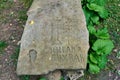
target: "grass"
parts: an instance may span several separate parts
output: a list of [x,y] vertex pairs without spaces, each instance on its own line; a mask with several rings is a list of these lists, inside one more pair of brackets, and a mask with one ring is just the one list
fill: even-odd
[[0,41],[0,54],[2,54],[5,47],[7,47],[7,43],[4,41]]
[[20,46],[17,46],[14,53],[11,55],[11,58],[13,62],[15,65],[16,66],[17,66],[18,56],[19,56]]
[[[17,64],[19,55],[20,50],[20,46],[17,46],[15,50],[15,51],[11,56],[12,61],[17,68]],[[21,75],[23,76],[19,76],[20,80],[30,80],[30,75]]]
[[[25,8],[21,7],[22,8],[18,10],[20,11],[15,12],[17,11],[11,10],[14,8],[15,4],[13,0],[0,0],[0,23],[5,23],[12,22],[11,18],[14,19],[12,18],[17,18],[20,20],[18,22],[21,24],[25,24],[25,23],[27,19],[27,14],[26,14],[29,7],[26,5],[28,5],[28,3],[24,4],[25,5],[27,6],[25,6],[23,7]],[[24,3],[23,1],[25,0],[21,1],[22,0],[18,1],[22,4],[20,5],[23,6],[23,2]],[[16,6],[16,8],[17,8],[17,7]]]
[[115,45],[118,46],[120,46],[120,1],[118,0],[107,0],[107,4],[106,8],[107,8],[110,14],[109,13],[109,18],[103,22],[103,25],[106,25],[108,27],[110,35],[111,35],[112,40],[113,40]]
[[30,80],[30,76],[28,75],[22,75],[24,76],[20,76],[20,80]]
[[33,1],[34,0],[21,0],[24,2],[25,6],[29,8],[31,5]]
[[9,16],[10,18],[10,13],[8,13],[11,8],[12,8],[13,4],[13,0],[0,0],[0,23],[4,23],[8,22],[9,19],[10,21]]
[[25,24],[26,21],[28,16],[27,16],[26,12],[27,14],[27,9],[23,9],[18,12],[19,23],[21,24]]
[[[20,9],[18,12],[14,11],[13,7],[14,7],[15,4],[14,4],[13,0],[0,0],[0,23],[3,24],[11,22],[11,19],[16,18],[20,19],[19,20],[18,22],[20,26],[23,26],[23,23],[24,25],[27,19],[27,13],[26,15],[28,7],[27,8],[25,7]],[[20,46],[17,46],[14,52],[11,56],[11,59],[14,65],[17,67],[17,63],[20,49]],[[0,41],[0,54],[2,54],[4,49],[7,45],[8,44],[4,41]],[[20,80],[30,80],[30,76],[29,75],[25,75],[23,76],[19,76]],[[22,4],[22,2],[20,3]],[[20,5],[22,6],[24,5]]]
[[11,8],[13,3],[13,0],[0,0],[0,10],[7,9]]

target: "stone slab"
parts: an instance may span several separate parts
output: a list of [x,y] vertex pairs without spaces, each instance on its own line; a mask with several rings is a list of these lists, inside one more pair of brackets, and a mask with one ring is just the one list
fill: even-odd
[[86,69],[87,59],[87,54],[89,47],[89,36],[88,31],[86,27],[86,24],[85,17],[82,10],[80,0],[34,0],[34,1],[31,7],[28,12],[28,19],[22,36],[21,43],[20,52],[17,67],[17,74],[20,75],[26,75],[24,74],[35,75],[46,74],[51,71],[53,71],[57,69]]

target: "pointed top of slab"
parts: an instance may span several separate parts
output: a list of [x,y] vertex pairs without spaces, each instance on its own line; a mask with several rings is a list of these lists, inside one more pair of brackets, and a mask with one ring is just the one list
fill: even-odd
[[[45,1],[41,0],[34,0],[32,4],[32,5],[28,11],[28,15],[30,12],[39,11],[36,9],[43,9],[47,7],[52,6],[55,4],[57,4],[61,3],[65,6],[67,6],[66,1],[68,3],[71,3],[72,1],[73,3],[73,1],[70,0],[60,0],[62,1],[58,0],[43,0]],[[75,3],[78,5],[80,5],[79,7],[81,8],[81,4],[81,0],[73,0],[75,1],[74,2],[73,4]],[[70,5],[72,4],[70,4],[68,4]]]

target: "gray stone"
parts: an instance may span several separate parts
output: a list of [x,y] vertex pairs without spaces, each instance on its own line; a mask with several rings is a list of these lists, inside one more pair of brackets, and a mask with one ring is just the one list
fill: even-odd
[[79,70],[77,71],[67,71],[67,75],[65,76],[67,76],[71,79],[69,80],[76,80],[80,79],[80,77],[84,76],[84,74],[83,70]]
[[28,18],[21,41],[21,46],[20,51],[17,68],[17,74],[20,75],[26,74],[35,75],[46,74],[51,71],[53,71],[57,69],[86,69],[87,59],[87,54],[89,47],[89,36],[88,31],[86,27],[86,24],[85,17],[82,10],[80,0],[34,0],[34,1],[29,11],[28,12]]
[[52,72],[51,72],[45,76],[47,79],[48,80],[60,80],[62,75],[60,70],[56,70]]

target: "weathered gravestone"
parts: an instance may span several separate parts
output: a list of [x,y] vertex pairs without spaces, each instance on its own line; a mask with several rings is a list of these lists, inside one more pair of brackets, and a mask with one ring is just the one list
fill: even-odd
[[85,17],[82,10],[80,0],[34,0],[34,1],[29,11],[28,12],[28,18],[24,31],[21,41],[21,46],[20,53],[18,61],[17,69],[17,73],[20,75],[25,74],[33,74],[31,75],[45,74],[51,71],[53,71],[57,69],[84,69],[86,68],[87,58],[87,54],[89,47],[89,37],[85,21]]

